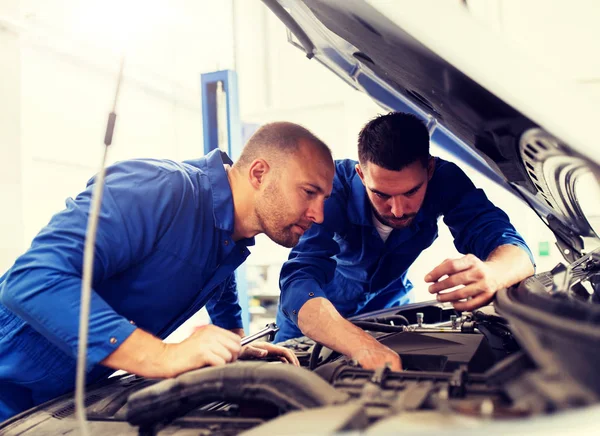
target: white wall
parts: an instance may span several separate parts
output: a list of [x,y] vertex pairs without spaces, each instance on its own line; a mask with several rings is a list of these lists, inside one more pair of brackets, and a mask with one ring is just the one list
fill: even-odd
[[1,32],[2,88],[2,142],[13,146],[2,148],[2,202],[11,205],[10,212],[2,214],[2,249],[0,267],[7,268],[18,253],[26,249],[34,235],[64,203],[64,199],[81,191],[100,163],[106,118],[112,106],[121,52],[126,56],[123,82],[117,108],[118,120],[108,162],[136,157],[165,157],[179,160],[199,156],[203,151],[200,99],[200,73],[232,67],[233,49],[231,6],[229,2],[193,1],[189,0],[136,2],[140,12],[116,0],[100,1],[65,0],[48,2],[39,0],[11,0],[0,3],[0,19],[15,24],[9,32]]
[[[13,259],[22,249],[23,218],[22,195],[21,142],[21,105],[20,84],[21,80],[20,63],[19,36],[6,28],[0,27],[0,203],[2,207],[0,214],[0,227],[1,231],[0,246],[0,275],[11,264]],[[19,14],[19,2],[15,0],[6,0],[0,3],[0,16],[10,16]]]

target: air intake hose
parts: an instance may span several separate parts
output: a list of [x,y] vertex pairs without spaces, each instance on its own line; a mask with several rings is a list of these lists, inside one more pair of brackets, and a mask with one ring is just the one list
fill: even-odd
[[127,401],[127,420],[131,425],[148,426],[175,419],[204,404],[215,401],[224,401],[234,403],[249,401],[261,401],[275,405],[282,411],[298,410],[342,403],[348,400],[348,395],[337,390],[317,375],[303,368],[282,364],[271,364],[263,362],[239,362],[219,367],[199,369],[182,374],[175,378],[162,381],[132,394]]

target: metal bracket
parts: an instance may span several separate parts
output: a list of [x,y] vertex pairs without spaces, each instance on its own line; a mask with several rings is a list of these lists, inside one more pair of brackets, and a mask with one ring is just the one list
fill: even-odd
[[572,287],[585,280],[592,275],[600,273],[600,248],[599,248],[581,257],[567,266],[563,274],[553,274],[554,278],[554,290],[569,292]]
[[555,235],[557,240],[556,244],[564,258],[570,263],[574,262],[582,256],[581,252],[584,246],[583,239],[553,215],[548,215],[546,218],[550,229]]

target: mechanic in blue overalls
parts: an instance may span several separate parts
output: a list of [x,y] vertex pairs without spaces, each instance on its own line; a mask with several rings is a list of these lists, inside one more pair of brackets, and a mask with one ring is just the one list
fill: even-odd
[[[87,382],[94,382],[107,377],[116,369],[154,378],[170,377],[199,367],[221,365],[241,357],[264,357],[269,354],[298,365],[295,355],[287,349],[262,342],[241,348],[242,324],[233,272],[247,257],[255,235],[264,233],[277,243],[289,247],[295,245],[304,231],[314,222],[322,222],[325,198],[331,193],[334,165],[329,148],[306,129],[294,124],[281,122],[263,126],[249,140],[235,165],[218,149],[197,160],[180,163],[166,160],[127,160],[108,168],[96,242],[87,363]],[[56,214],[34,239],[30,248],[0,280],[0,422],[21,411],[74,389],[75,379],[83,250],[93,184],[93,178],[83,193],[67,201],[66,209]],[[207,308],[213,324],[202,328],[179,344],[166,344],[161,341],[203,306]]]
[[314,226],[305,233],[282,268],[280,279],[281,297],[277,320],[280,330],[274,340],[281,341],[305,335],[356,360],[364,367],[371,369],[389,362],[393,369],[401,369],[400,356],[345,319],[354,315],[410,303],[412,284],[407,278],[407,270],[423,250],[430,246],[438,235],[438,220],[441,216],[453,235],[456,247],[465,257],[446,260],[426,275],[424,281],[433,283],[428,290],[441,302],[452,302],[456,310],[471,310],[490,302],[497,290],[511,285],[534,273],[533,259],[530,251],[503,211],[494,206],[455,164],[429,156],[429,132],[421,120],[409,114],[391,113],[371,120],[359,133],[358,150],[359,161],[337,160],[332,197],[326,202],[324,222]]

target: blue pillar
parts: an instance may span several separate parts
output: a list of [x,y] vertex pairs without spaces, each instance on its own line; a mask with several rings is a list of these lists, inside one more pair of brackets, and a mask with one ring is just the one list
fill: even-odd
[[[201,75],[201,82],[203,125],[204,149],[205,154],[217,148],[226,151],[230,158],[235,162],[239,156],[243,147],[242,138],[242,126],[240,118],[237,79],[236,71],[230,70],[223,70]],[[249,303],[246,276],[246,268],[243,263],[236,271],[237,288],[240,305],[242,309],[242,320],[245,333],[249,334],[249,323],[250,319],[248,307]],[[219,126],[226,129],[226,136],[225,143],[219,143]],[[223,89],[224,100],[219,99],[219,88]],[[218,105],[225,103],[225,110]],[[218,119],[224,114],[225,119]]]

